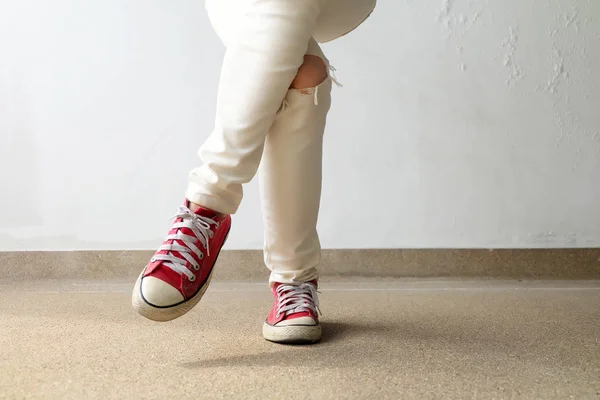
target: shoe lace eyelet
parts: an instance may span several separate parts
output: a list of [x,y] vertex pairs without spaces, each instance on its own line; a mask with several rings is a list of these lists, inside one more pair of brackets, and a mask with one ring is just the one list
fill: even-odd
[[199,271],[200,270],[200,266],[198,265],[194,265],[193,268],[194,270]]
[[210,239],[214,238],[214,234],[211,230],[209,233],[209,238],[212,238]]
[[192,277],[188,277],[188,278],[190,282],[194,282],[196,280],[196,276],[194,275],[190,276]]
[[200,260],[203,260],[205,256],[204,255],[203,253],[200,253],[200,257],[199,255]]

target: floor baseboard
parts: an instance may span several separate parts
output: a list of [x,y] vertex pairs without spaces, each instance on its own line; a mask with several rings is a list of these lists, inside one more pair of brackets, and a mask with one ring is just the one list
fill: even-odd
[[[409,277],[416,278],[439,277],[481,277],[519,279],[600,279],[600,248],[572,249],[500,249],[496,250],[476,249],[343,249],[324,250],[320,269],[323,277]],[[151,251],[36,251],[32,252],[0,252],[0,279],[19,280],[67,279],[110,279],[135,278],[152,255]],[[269,271],[264,267],[262,252],[258,250],[227,250],[222,252],[215,271],[214,280],[236,280],[240,281],[266,279]]]

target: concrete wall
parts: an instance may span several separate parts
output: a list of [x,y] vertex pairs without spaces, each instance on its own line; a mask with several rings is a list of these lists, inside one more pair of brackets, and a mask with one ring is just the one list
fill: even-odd
[[[369,22],[353,34],[324,46],[345,88],[336,90],[327,134],[323,209],[320,229],[325,247],[600,247],[600,2],[592,0],[462,0],[450,1],[382,0]],[[168,219],[183,198],[187,172],[197,162],[196,149],[211,130],[222,45],[210,29],[201,1],[117,0],[91,1],[71,0],[0,1],[0,250],[67,249],[152,249],[159,243],[169,225]],[[228,248],[260,248],[263,240],[256,183],[252,183],[237,219]]]

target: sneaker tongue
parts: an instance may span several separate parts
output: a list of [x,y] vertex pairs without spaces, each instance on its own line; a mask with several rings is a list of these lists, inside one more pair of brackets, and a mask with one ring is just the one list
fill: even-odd
[[[284,283],[276,282],[275,282],[272,288],[275,292],[279,286],[284,285]],[[318,280],[316,279],[308,282],[311,283],[318,287]]]
[[206,208],[200,207],[198,209],[192,210],[195,214],[209,218],[213,219],[220,216],[221,214],[215,211]]

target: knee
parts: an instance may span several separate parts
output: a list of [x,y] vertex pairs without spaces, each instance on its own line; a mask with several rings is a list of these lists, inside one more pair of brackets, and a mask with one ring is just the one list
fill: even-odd
[[327,79],[328,75],[327,67],[324,61],[320,57],[312,55],[305,55],[303,64],[300,67],[296,76],[289,87],[296,89],[305,89],[317,86]]

